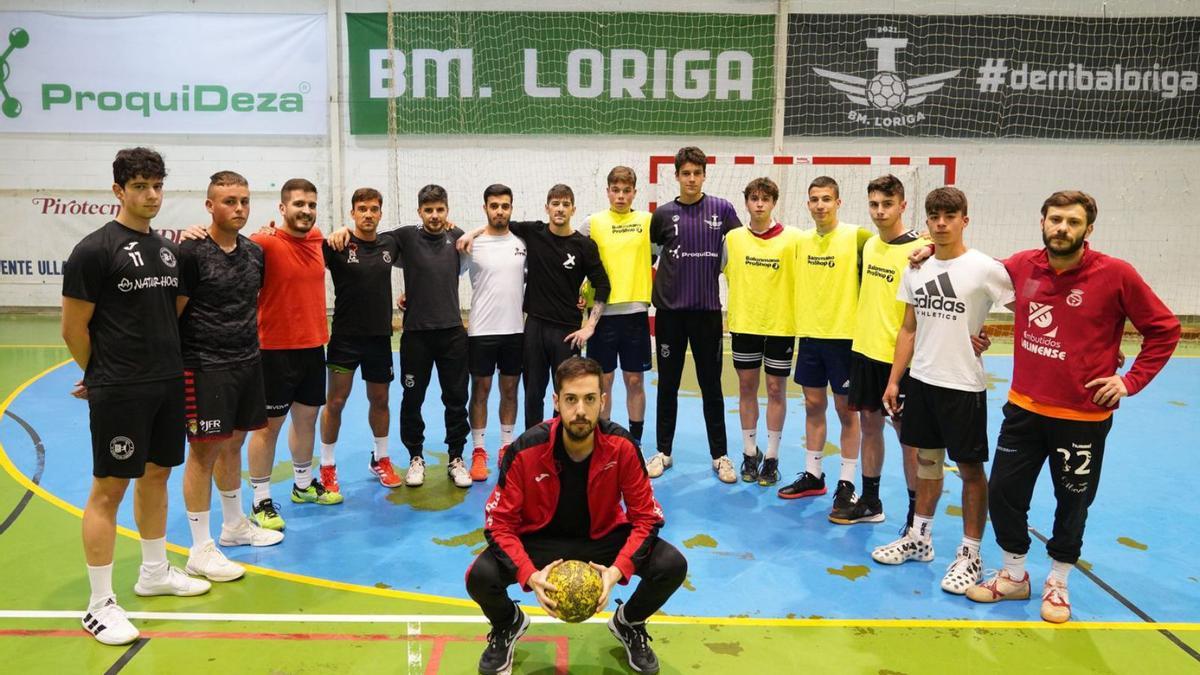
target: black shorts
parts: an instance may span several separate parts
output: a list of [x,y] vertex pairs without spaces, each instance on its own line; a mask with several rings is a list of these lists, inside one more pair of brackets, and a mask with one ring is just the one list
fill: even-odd
[[734,368],[740,370],[757,370],[765,364],[765,372],[769,375],[783,377],[790,375],[795,342],[795,337],[767,336],[734,332],[731,336],[731,349]]
[[190,441],[208,442],[228,439],[237,431],[252,431],[265,427],[267,423],[262,363],[258,360],[228,369],[216,370],[184,370],[187,436]]
[[325,404],[326,374],[324,351],[323,346],[304,349],[278,350],[261,350],[267,417],[281,417],[287,414],[293,402],[318,407]]
[[903,387],[906,396],[900,438],[902,444],[918,448],[933,449],[945,448],[951,461],[967,463],[985,463],[988,459],[986,391],[974,392],[951,389],[925,383],[910,376]]
[[361,365],[361,377],[363,381],[374,383],[390,383],[394,378],[394,371],[390,336],[373,336],[341,335],[334,333],[331,337],[327,347],[325,362],[330,369],[351,373]]
[[631,314],[602,316],[599,320],[594,333],[587,343],[587,357],[599,362],[604,373],[610,373],[616,370],[619,364],[622,372],[648,372],[652,366],[652,356],[648,312],[638,312]]
[[849,386],[849,365],[852,341],[847,339],[800,338],[797,353],[794,381],[804,387],[824,388],[828,385],[834,394],[843,395],[847,394]]
[[[882,401],[882,397],[889,381],[892,364],[875,360],[853,351],[850,358],[850,385],[848,391],[848,406],[851,411],[881,411],[885,417],[890,415]],[[904,406],[906,384],[909,377],[907,368],[901,380],[899,398],[900,406]],[[900,420],[902,413],[896,413],[893,418]]]
[[470,375],[477,377],[492,377],[498,368],[502,376],[519,376],[522,370],[523,333],[510,334],[475,336],[468,337],[468,366]]
[[144,475],[147,461],[164,468],[183,464],[185,441],[184,391],[183,377],[168,380],[128,385],[103,386],[89,389],[88,398],[93,455],[93,476],[98,477],[138,478]]

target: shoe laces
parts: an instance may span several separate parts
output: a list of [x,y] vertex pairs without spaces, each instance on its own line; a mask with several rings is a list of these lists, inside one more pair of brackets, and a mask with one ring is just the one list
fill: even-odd
[[278,515],[277,507],[275,503],[272,499],[269,499],[256,506],[255,510],[264,513],[269,517],[274,517]]

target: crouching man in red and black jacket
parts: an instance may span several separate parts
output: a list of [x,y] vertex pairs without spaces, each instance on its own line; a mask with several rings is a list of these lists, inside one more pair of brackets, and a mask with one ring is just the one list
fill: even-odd
[[547,576],[558,562],[574,559],[591,562],[601,575],[603,588],[597,607],[603,609],[615,584],[627,584],[634,574],[642,578],[626,604],[620,604],[609,623],[610,630],[624,644],[632,670],[642,673],[656,673],[659,667],[643,623],[683,584],[688,563],[676,548],[656,536],[664,521],[662,510],[655,499],[641,454],[627,430],[598,416],[603,405],[600,364],[590,359],[571,357],[556,369],[554,403],[560,416],[530,428],[510,445],[503,461],[498,482],[485,507],[485,534],[489,545],[466,572],[467,592],[479,605],[493,627],[479,665],[480,673],[498,673],[510,668],[516,641],[530,625],[527,617],[507,594],[507,587],[518,582],[525,591],[533,590],[540,605],[553,617],[556,604],[547,596]]

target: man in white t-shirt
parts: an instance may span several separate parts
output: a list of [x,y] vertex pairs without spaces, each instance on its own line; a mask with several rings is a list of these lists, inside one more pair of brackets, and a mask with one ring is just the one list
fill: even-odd
[[472,299],[468,327],[468,362],[472,382],[469,415],[474,448],[469,475],[476,481],[486,480],[489,474],[485,441],[489,398],[495,371],[500,370],[500,396],[499,411],[501,435],[501,452],[512,441],[517,413],[517,396],[522,367],[524,321],[522,311],[527,251],[525,242],[509,230],[513,193],[507,185],[493,184],[484,190],[484,210],[487,216],[486,230],[474,240],[467,266],[472,286]]
[[901,389],[904,395],[901,443],[918,448],[917,499],[913,525],[902,538],[873,550],[872,558],[882,564],[898,564],[911,560],[929,562],[935,557],[930,529],[943,483],[944,460],[947,455],[956,463],[962,486],[963,540],[940,585],[944,591],[962,595],[982,578],[983,566],[979,550],[987,513],[987,479],[983,464],[988,460],[986,405],[986,380],[981,358],[976,354],[970,338],[979,333],[992,305],[1011,305],[1015,293],[1002,263],[965,245],[962,234],[969,222],[966,196],[956,188],[942,187],[930,192],[925,203],[929,233],[934,242],[934,256],[919,269],[907,271],[896,298],[906,303],[905,318],[898,336],[888,384],[882,400],[891,413],[899,412]]

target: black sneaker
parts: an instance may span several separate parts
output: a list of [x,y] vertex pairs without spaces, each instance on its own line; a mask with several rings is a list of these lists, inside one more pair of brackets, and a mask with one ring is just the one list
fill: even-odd
[[881,501],[877,498],[860,497],[849,509],[843,512],[834,511],[829,516],[829,520],[837,524],[846,525],[861,523],[874,523],[883,522],[885,518]]
[[798,475],[800,476],[791,484],[780,489],[777,493],[780,498],[785,499],[795,499],[812,496],[819,496],[827,493],[824,477],[823,475],[819,478],[806,471]]
[[848,481],[839,480],[835,492],[832,509],[829,517],[831,521],[836,517],[841,519],[845,519],[856,501],[854,491],[854,484]]
[[636,624],[627,623],[624,619],[623,607],[620,600],[617,600],[618,608],[608,622],[609,631],[624,645],[626,651],[630,668],[637,673],[653,674],[659,672],[659,662],[649,643],[652,639],[647,633],[644,622]]
[[777,484],[780,478],[778,467],[778,458],[765,458],[759,471],[758,484],[765,487]]
[[479,661],[478,672],[488,675],[493,675],[510,671],[512,663],[516,642],[526,631],[530,624],[529,619],[514,601],[515,615],[513,621],[509,626],[502,628],[493,627],[492,631],[487,634],[487,645]]
[[763,453],[756,447],[755,455],[751,456],[743,455],[743,461],[741,467],[741,475],[742,481],[752,483],[757,481],[759,477],[759,467],[763,460]]

